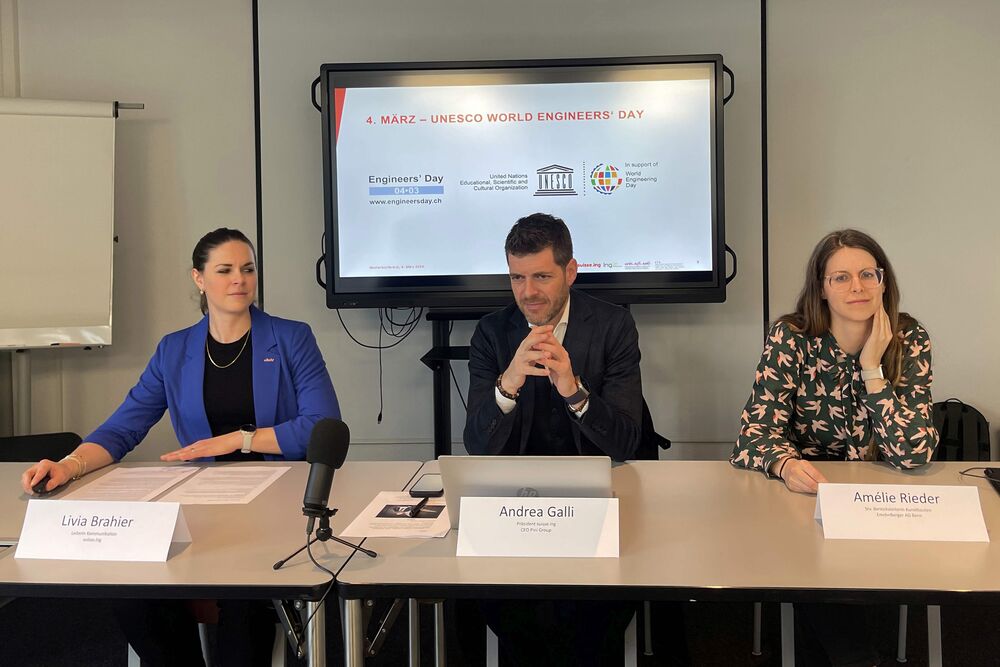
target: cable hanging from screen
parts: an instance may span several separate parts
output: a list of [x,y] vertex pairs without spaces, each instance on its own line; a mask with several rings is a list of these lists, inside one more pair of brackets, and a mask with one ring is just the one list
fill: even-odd
[[[395,308],[385,307],[378,309],[379,324],[378,339],[375,345],[365,343],[358,339],[349,329],[344,319],[340,309],[335,309],[342,328],[351,340],[361,348],[378,350],[379,378],[379,411],[377,417],[377,423],[381,424],[384,410],[383,374],[382,351],[400,345],[417,328],[424,313],[424,308]],[[322,279],[322,271],[324,263],[324,254],[316,262],[316,278],[321,287],[327,287]],[[384,345],[382,339],[383,333],[396,341]],[[322,248],[325,248],[326,238],[325,232],[321,239]],[[401,313],[405,313],[400,320],[395,316]]]
[[[345,322],[340,309],[336,309],[337,316],[345,332],[354,343],[363,348],[377,350],[379,370],[379,411],[377,417],[377,423],[381,424],[384,410],[383,369],[382,352],[401,344],[418,326],[424,311],[424,308],[379,308],[378,312],[379,322],[378,339],[375,345],[367,344],[359,340],[350,330]],[[394,318],[393,311],[409,311],[400,322]],[[395,339],[393,343],[383,344],[383,334]]]

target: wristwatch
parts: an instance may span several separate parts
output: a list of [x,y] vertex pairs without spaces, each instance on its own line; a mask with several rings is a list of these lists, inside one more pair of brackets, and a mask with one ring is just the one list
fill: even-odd
[[868,370],[862,369],[861,372],[861,379],[866,382],[870,380],[881,379],[885,379],[884,377],[883,370],[881,364],[875,369]]
[[252,452],[252,439],[256,431],[256,426],[252,424],[245,424],[240,427],[240,432],[243,437],[243,444],[240,451],[244,454],[248,454]]
[[582,403],[589,395],[589,393],[583,385],[580,379],[577,377],[577,391],[573,394],[567,397],[563,397],[566,403],[572,410],[572,406]]

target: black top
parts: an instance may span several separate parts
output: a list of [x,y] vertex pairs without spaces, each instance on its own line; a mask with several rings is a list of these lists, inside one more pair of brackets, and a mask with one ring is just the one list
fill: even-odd
[[[237,431],[245,424],[256,424],[252,377],[252,342],[249,329],[244,336],[231,343],[219,343],[208,333],[203,390],[206,414],[213,437]],[[216,461],[260,461],[265,459],[261,453],[243,454],[239,448],[228,454],[216,457]]]
[[[570,417],[565,401],[552,384],[547,377],[528,377],[526,381],[534,384],[534,411],[534,417],[531,422],[529,438],[524,453],[530,455],[569,456],[578,454],[571,428]],[[510,445],[518,443],[507,443],[511,454],[517,454]]]

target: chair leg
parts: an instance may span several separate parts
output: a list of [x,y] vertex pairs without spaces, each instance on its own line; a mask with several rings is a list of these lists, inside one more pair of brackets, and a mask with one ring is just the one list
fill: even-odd
[[206,667],[214,667],[216,663],[214,647],[217,634],[217,626],[213,624],[203,623],[198,623],[197,625],[202,654]]
[[752,656],[762,656],[761,646],[762,620],[762,602],[755,602],[753,608],[753,633]]
[[624,636],[624,667],[637,667],[638,661],[637,627],[638,615],[634,614],[625,631]]
[[897,654],[896,661],[899,663],[907,663],[906,651],[907,631],[908,609],[908,605],[899,605],[898,635],[897,644]]
[[643,608],[644,636],[644,656],[653,656],[652,624],[651,621],[651,605],[650,601],[643,601]]
[[286,667],[287,645],[282,624],[278,623],[275,627],[275,639],[272,648],[271,667]]
[[928,663],[929,667],[942,667],[943,661],[941,638],[941,608],[937,605],[927,605],[927,611],[928,633]]
[[487,625],[486,630],[486,663],[487,667],[499,667],[499,654],[498,637]]
[[794,667],[795,663],[794,622],[794,611],[792,603],[780,603],[781,619],[781,640],[782,650],[781,665],[784,667]]

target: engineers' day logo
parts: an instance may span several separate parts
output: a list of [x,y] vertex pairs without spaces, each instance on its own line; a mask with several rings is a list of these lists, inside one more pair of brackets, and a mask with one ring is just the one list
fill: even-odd
[[600,163],[591,171],[591,186],[598,192],[602,194],[612,194],[623,182],[615,165]]

